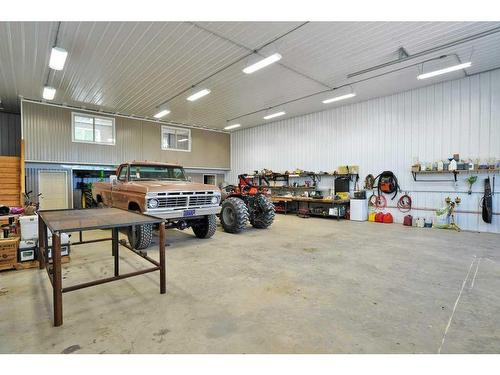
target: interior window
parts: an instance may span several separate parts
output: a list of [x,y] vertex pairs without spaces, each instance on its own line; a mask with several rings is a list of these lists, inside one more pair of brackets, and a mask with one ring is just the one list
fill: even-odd
[[115,125],[114,118],[102,117],[77,113],[72,113],[72,138],[73,142],[79,142],[100,144],[113,145],[115,144]]
[[162,136],[161,145],[163,150],[170,150],[191,151],[191,133],[190,129],[178,128],[166,126],[162,126]]

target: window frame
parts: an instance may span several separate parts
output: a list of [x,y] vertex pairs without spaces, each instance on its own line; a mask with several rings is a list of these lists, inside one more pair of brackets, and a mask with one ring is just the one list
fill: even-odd
[[[191,152],[192,150],[192,142],[191,129],[187,128],[178,127],[167,125],[162,125],[161,128],[161,135],[160,142],[161,150],[166,151],[170,151]],[[174,134],[177,135],[177,130],[181,130],[188,133],[188,149],[181,149],[177,148],[165,147],[163,145],[163,141],[164,133],[166,132],[170,134]]]
[[[77,143],[83,143],[96,145],[107,146],[116,146],[116,127],[115,118],[113,117],[102,116],[91,114],[86,113],[72,112],[71,115],[71,132],[72,142]],[[93,141],[89,141],[79,140],[75,139],[75,116],[80,116],[85,117],[92,118],[93,134]],[[98,119],[111,120],[112,124],[113,139],[113,143],[107,143],[99,142],[95,141],[95,137],[96,127],[95,121],[96,117]]]
[[203,183],[206,184],[208,183],[205,183],[205,177],[208,176],[212,177],[213,175],[214,179],[214,183],[213,185],[217,186],[217,174],[213,173],[209,173],[211,174],[203,174]]

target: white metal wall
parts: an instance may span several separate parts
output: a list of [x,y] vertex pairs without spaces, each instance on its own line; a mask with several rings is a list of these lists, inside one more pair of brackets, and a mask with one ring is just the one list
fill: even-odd
[[[416,208],[433,208],[442,206],[445,196],[463,198],[459,210],[478,211],[483,189],[484,174],[480,175],[471,195],[467,195],[466,175],[462,174],[457,185],[451,182],[414,182],[409,169],[415,156],[421,161],[435,161],[457,153],[466,158],[500,158],[500,69],[456,80],[437,84],[363,102],[335,108],[236,132],[231,136],[231,159],[232,169],[227,177],[228,181],[236,181],[237,174],[265,168],[281,171],[298,168],[317,171],[333,171],[340,165],[359,165],[361,180],[369,173],[376,175],[384,170],[392,170],[397,176],[403,189],[410,192]],[[465,229],[500,233],[500,193],[494,196],[493,208],[495,213],[492,224],[485,224],[479,215],[467,213],[458,214],[458,224]],[[413,211],[414,216],[432,216],[432,211]],[[496,173],[496,191],[500,190],[500,176]],[[400,221],[402,215],[395,209],[390,209]],[[388,203],[394,206],[396,201]]]

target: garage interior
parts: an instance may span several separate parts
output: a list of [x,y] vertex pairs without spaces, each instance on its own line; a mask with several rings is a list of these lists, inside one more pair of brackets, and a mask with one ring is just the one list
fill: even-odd
[[[0,152],[0,353],[108,354],[155,353],[388,353],[500,353],[500,231],[498,181],[500,166],[500,22],[1,22],[0,27]],[[118,209],[132,211],[137,219],[160,218],[161,223],[126,222]],[[66,220],[49,219],[55,209],[68,215]],[[94,210],[95,220],[83,217],[83,210]],[[162,262],[162,247],[166,254],[166,267]]]

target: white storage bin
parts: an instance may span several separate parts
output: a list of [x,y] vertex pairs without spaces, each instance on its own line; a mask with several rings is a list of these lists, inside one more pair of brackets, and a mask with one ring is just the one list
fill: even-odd
[[21,240],[38,240],[38,215],[30,215],[28,216],[20,216],[19,218],[21,233]]
[[[61,245],[66,245],[70,243],[70,235],[69,235],[66,233],[61,233],[60,237],[61,239]],[[48,237],[48,245],[49,247],[52,246],[52,237]]]
[[351,197],[350,202],[350,220],[359,221],[366,221],[368,218],[368,200],[366,199],[352,199]]
[[37,245],[37,241],[35,240],[21,240],[19,243],[19,249],[28,249],[35,248]]
[[[61,245],[61,256],[68,256],[70,253],[70,245],[68,244],[66,245]],[[52,257],[52,250],[51,246],[48,250],[48,258],[51,259]]]

